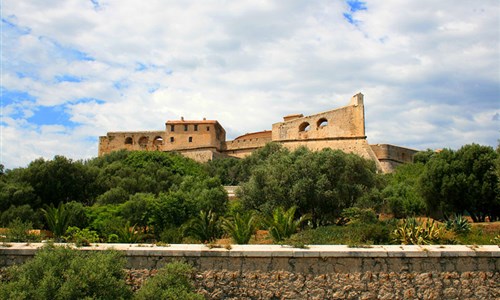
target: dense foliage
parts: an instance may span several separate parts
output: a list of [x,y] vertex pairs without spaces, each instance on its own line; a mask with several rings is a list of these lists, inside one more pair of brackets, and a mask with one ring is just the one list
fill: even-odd
[[340,216],[342,211],[357,204],[377,184],[375,164],[354,154],[347,154],[338,150],[326,149],[314,152],[302,147],[293,152],[281,147],[260,164],[253,168],[249,180],[241,185],[240,196],[245,207],[249,209],[255,209],[269,216],[275,208],[280,207],[289,208],[296,205],[298,215],[310,214],[313,227],[330,223]]
[[[294,208],[292,213],[282,220],[296,221],[306,217],[293,231],[332,225],[341,228],[356,228],[356,220],[363,219],[369,228],[378,228],[374,223],[380,214],[391,214],[396,219],[423,216],[449,222],[448,230],[462,228],[462,233],[467,231],[462,215],[476,222],[500,220],[500,150],[474,144],[464,146],[456,151],[447,149],[437,152],[429,150],[417,153],[412,164],[400,165],[393,174],[379,174],[373,162],[355,155],[329,149],[314,152],[304,148],[291,151],[278,144],[270,143],[244,159],[224,158],[201,164],[177,154],[164,152],[120,151],[86,161],[74,161],[58,155],[51,160],[37,159],[24,168],[6,170],[0,165],[0,227],[12,228],[2,239],[10,241],[34,238],[25,232],[28,228],[47,229],[58,240],[73,242],[84,245],[93,241],[106,242],[212,242],[221,237],[231,237],[235,243],[248,243],[259,229],[280,235],[277,229],[266,222]],[[229,203],[223,184],[239,184],[238,199]],[[368,240],[385,241],[378,237]],[[274,238],[281,241],[287,236]]]
[[65,247],[56,247],[48,245],[39,250],[32,259],[21,265],[7,268],[5,277],[0,282],[0,299],[87,299],[101,299],[105,300],[126,299],[204,299],[203,295],[195,294],[191,278],[194,270],[190,265],[180,262],[172,262],[159,269],[155,276],[145,280],[144,284],[133,294],[131,287],[126,282],[126,275],[124,270],[126,261],[122,254],[116,251],[80,251]]
[[108,251],[76,251],[68,248],[54,247],[44,247],[36,253],[35,258],[22,265],[12,267],[7,270],[8,281],[0,283],[0,299],[129,299],[131,295],[131,289],[126,285],[124,272],[125,260],[118,252]]

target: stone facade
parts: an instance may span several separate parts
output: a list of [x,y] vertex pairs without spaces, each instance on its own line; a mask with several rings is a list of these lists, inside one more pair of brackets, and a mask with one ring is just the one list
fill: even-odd
[[304,146],[314,151],[326,148],[337,149],[349,153],[354,153],[374,161],[378,169],[384,172],[392,172],[397,165],[411,161],[416,150],[386,144],[378,145],[369,145],[365,133],[364,98],[362,93],[355,94],[347,106],[308,116],[297,114],[285,116],[283,122],[272,124],[272,129],[243,135],[231,141],[226,141],[226,134],[224,129],[216,120],[183,120],[167,121],[165,131],[127,132],[108,132],[106,136],[101,136],[99,140],[99,156],[118,150],[176,151],[186,156],[202,162],[222,156],[230,156],[242,158],[263,147],[270,142],[277,142],[292,150]]

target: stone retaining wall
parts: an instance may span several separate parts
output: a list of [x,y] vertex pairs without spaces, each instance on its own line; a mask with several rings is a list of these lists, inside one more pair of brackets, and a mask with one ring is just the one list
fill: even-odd
[[[140,285],[143,279],[154,274],[154,270],[171,261],[180,260],[189,262],[198,270],[194,278],[198,291],[211,299],[500,299],[500,248],[496,246],[376,246],[369,248],[350,248],[346,246],[311,246],[307,249],[270,245],[232,245],[232,249],[220,248],[212,248],[202,245],[173,245],[165,247],[117,244],[101,245],[79,248],[84,251],[98,251],[111,248],[124,252],[128,260],[129,280],[133,285]],[[0,247],[0,266],[6,266],[17,263],[21,263],[33,256],[40,244],[16,244],[7,248]]]

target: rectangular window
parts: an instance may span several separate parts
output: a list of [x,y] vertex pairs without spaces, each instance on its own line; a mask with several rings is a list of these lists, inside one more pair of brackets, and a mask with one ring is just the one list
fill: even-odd
[[210,131],[210,127],[208,126],[206,127],[207,131]]
[[192,140],[192,137],[189,137],[189,141],[191,144]]
[[198,126],[196,123],[194,126],[194,131],[198,131]]
[[188,131],[188,125],[184,125],[184,131]]
[[174,137],[170,137],[170,142],[174,142]]
[[171,132],[175,132],[174,131],[175,126],[173,125],[171,125]]

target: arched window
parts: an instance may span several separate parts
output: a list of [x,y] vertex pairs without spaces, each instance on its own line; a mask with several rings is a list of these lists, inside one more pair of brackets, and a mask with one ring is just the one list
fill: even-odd
[[141,147],[146,147],[148,142],[148,137],[143,136],[143,137],[140,138],[138,142]]
[[158,136],[154,138],[153,144],[156,145],[154,146],[163,145],[164,140],[163,139],[162,137]]
[[310,129],[310,124],[307,122],[303,122],[299,127],[299,131],[302,132],[311,130]]
[[318,120],[317,123],[317,127],[319,128],[324,127],[328,125],[328,120],[326,118],[322,118]]
[[132,137],[128,137],[126,138],[124,143],[127,144],[131,144],[129,145],[133,144],[133,140]]

